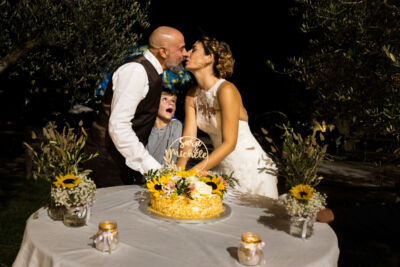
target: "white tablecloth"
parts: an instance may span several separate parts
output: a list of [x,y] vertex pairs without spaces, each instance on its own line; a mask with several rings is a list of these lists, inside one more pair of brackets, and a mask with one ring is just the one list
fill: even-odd
[[[251,198],[242,199],[239,206],[234,200],[226,201],[232,209],[231,215],[223,220],[208,224],[187,224],[168,222],[150,217],[139,210],[139,203],[135,198],[139,191],[144,190],[137,186],[122,186],[102,189],[98,190],[96,201],[92,209],[90,220],[87,226],[76,228],[65,227],[61,221],[54,221],[49,218],[45,209],[39,210],[39,219],[28,218],[23,240],[19,253],[13,265],[15,267],[31,266],[38,267],[109,266],[113,267],[124,266],[161,266],[165,267],[190,266],[243,266],[238,263],[236,255],[242,232],[253,232],[259,235],[266,245],[263,249],[265,262],[261,266],[278,267],[291,266],[313,266],[317,267],[328,266],[337,266],[339,252],[337,238],[334,232],[328,224],[315,223],[313,236],[305,241],[287,234],[288,224],[272,200],[265,198],[255,206]],[[91,237],[97,232],[99,222],[105,220],[115,220],[118,224],[120,243],[117,249],[110,254],[101,252],[92,247]]]

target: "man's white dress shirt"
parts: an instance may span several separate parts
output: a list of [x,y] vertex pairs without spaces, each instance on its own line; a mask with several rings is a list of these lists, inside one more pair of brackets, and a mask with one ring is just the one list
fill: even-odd
[[[149,82],[147,74],[143,66],[140,63],[132,62],[123,65],[117,69],[112,78],[113,86],[113,96],[111,106],[111,112],[109,120],[109,134],[117,149],[125,158],[125,163],[132,169],[144,173],[152,169],[159,169],[161,166],[149,153],[143,144],[139,140],[136,134],[132,129],[132,125],[131,121],[134,117],[138,104],[144,99],[148,92],[149,88]],[[155,68],[160,75],[163,71],[162,66],[153,54],[148,50],[144,52],[144,56]]]

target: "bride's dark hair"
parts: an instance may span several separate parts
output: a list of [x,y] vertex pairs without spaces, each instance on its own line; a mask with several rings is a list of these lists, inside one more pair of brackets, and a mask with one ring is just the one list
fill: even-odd
[[214,61],[213,68],[215,75],[219,78],[229,78],[233,74],[234,62],[233,56],[230,47],[227,43],[223,41],[219,41],[212,37],[206,36],[202,36],[199,41],[202,43],[206,55],[210,55],[210,54],[214,55]]

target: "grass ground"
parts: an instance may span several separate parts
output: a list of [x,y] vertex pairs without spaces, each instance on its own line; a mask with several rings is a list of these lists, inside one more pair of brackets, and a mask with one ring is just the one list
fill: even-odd
[[[372,200],[365,197],[370,192],[375,190],[361,187],[348,187],[326,184],[320,184],[318,189],[328,195],[328,207],[332,209],[336,217],[333,223],[330,224],[338,238],[340,253],[338,266],[343,267],[399,267],[400,251],[399,233],[400,217],[400,205],[393,202],[389,203],[375,198]],[[387,192],[378,190],[372,195],[387,194]]]
[[26,180],[25,176],[2,175],[0,178],[0,220],[1,224],[0,231],[0,267],[11,266],[19,250],[23,235],[26,221],[31,214],[45,204],[48,197],[48,193],[49,189],[47,184],[41,181]]

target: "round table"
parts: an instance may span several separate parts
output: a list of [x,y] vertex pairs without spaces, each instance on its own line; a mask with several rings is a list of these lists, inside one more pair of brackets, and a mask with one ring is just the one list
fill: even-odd
[[[306,241],[288,234],[289,225],[282,209],[271,198],[241,195],[223,200],[233,209],[229,217],[212,223],[191,224],[172,222],[154,218],[139,210],[140,203],[136,196],[143,194],[144,189],[134,185],[99,189],[96,197],[96,201],[91,210],[91,215],[88,225],[78,228],[68,228],[60,221],[53,221],[47,214],[46,208],[40,209],[38,219],[32,216],[28,219],[21,247],[13,266],[18,267],[28,266],[34,267],[111,266],[161,266],[165,267],[190,266],[240,266],[236,255],[242,232],[252,232],[258,234],[265,243],[263,266],[273,267],[296,266],[337,266],[339,251],[337,237],[328,224],[314,223],[314,234]],[[93,247],[91,237],[97,232],[99,221],[113,220],[118,223],[120,243],[117,249],[110,254],[99,251]]]

